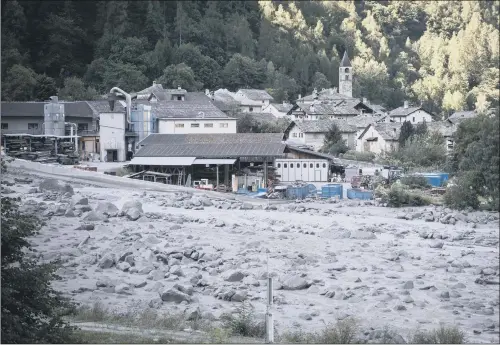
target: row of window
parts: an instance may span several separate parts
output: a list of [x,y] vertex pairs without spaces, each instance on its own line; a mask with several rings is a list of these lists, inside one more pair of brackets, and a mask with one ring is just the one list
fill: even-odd
[[[36,130],[40,128],[40,124],[38,123],[28,123],[28,130]],[[78,131],[81,131],[88,130],[88,124],[78,124]],[[1,129],[4,130],[8,130],[9,126],[8,127],[8,123],[1,123]]]
[[298,133],[298,136],[297,133],[292,133],[292,137],[296,138],[297,137],[301,138],[305,135],[302,133]]
[[[288,164],[287,163],[283,163],[283,168],[288,168]],[[290,163],[290,168],[294,168],[294,163]],[[307,168],[307,163],[303,163],[303,168]],[[312,163],[311,162],[309,167],[312,168],[314,167],[314,164]],[[316,168],[320,168],[320,164],[318,163],[316,163]],[[296,168],[300,168],[300,163],[297,163],[296,166]],[[279,168],[281,168],[281,163],[278,163],[277,166]],[[324,168],[326,168],[326,163],[323,163],[322,166]]]
[[[213,128],[215,124],[211,123],[204,123],[204,128]],[[191,123],[190,127],[193,128],[198,128],[200,127],[200,123]],[[228,128],[228,123],[219,123],[219,127],[222,128]],[[184,128],[186,124],[180,123],[174,125],[177,128]]]

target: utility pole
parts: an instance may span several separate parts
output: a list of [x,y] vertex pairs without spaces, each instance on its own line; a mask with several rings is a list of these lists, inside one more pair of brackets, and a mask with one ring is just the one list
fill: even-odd
[[273,284],[272,277],[268,277],[268,290],[267,288],[268,296],[268,300],[266,316],[266,343],[274,343],[274,326],[272,310],[273,300]]

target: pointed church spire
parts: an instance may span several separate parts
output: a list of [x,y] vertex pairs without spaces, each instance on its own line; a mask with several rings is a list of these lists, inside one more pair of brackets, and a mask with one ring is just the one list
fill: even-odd
[[351,67],[351,64],[347,53],[347,49],[344,53],[342,60],[340,64],[340,67]]

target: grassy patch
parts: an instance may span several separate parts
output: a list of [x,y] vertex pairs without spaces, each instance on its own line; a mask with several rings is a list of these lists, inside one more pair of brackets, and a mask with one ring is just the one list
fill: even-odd
[[260,321],[256,320],[253,307],[247,302],[243,302],[237,309],[237,314],[224,314],[221,318],[223,322],[224,328],[231,330],[231,334],[247,337],[264,337],[265,333],[265,322]]
[[72,341],[77,344],[152,344],[156,343],[160,344],[179,343],[179,341],[171,338],[162,337],[146,336],[137,335],[131,334],[124,334],[109,332],[88,331],[84,330],[78,330],[73,333],[73,337]]
[[357,320],[353,318],[347,318],[347,319],[326,325],[324,329],[319,332],[304,332],[300,328],[283,333],[280,338],[280,341],[284,343],[297,343],[320,344],[345,344],[360,343],[357,337],[359,328]]
[[457,327],[447,327],[441,326],[440,328],[429,331],[418,331],[413,334],[409,340],[409,343],[418,344],[462,344],[467,341],[465,333]]
[[71,318],[72,321],[89,322],[96,322],[121,325],[131,327],[137,327],[173,330],[181,330],[185,328],[190,328],[195,330],[202,329],[202,325],[201,320],[197,320],[187,321],[183,314],[160,314],[156,310],[149,308],[137,311],[130,310],[124,313],[118,313],[105,307],[100,303],[95,303],[90,307],[84,306],[77,309]]

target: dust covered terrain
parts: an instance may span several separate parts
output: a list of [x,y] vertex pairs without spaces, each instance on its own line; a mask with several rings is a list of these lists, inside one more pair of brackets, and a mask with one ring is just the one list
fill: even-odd
[[124,311],[151,307],[161,312],[180,312],[213,320],[234,309],[243,301],[249,301],[262,319],[266,303],[266,276],[273,276],[275,283],[274,312],[278,332],[299,327],[307,331],[319,330],[326,324],[352,316],[361,321],[362,337],[374,342],[378,331],[389,326],[403,336],[418,328],[431,329],[441,323],[458,326],[466,332],[470,342],[499,342],[499,217],[497,212],[457,212],[434,206],[418,208],[394,209],[376,206],[374,202],[344,200],[296,202],[285,204],[230,200],[222,193],[219,198],[184,192],[141,192],[73,183],[68,186],[54,180],[45,180],[12,168],[2,179],[2,192],[10,196],[21,196],[24,211],[38,213],[46,222],[39,235],[31,239],[35,251],[31,254],[43,261],[59,260],[64,266],[57,272],[63,279],[53,285],[77,302],[89,305],[99,302],[113,309]]

